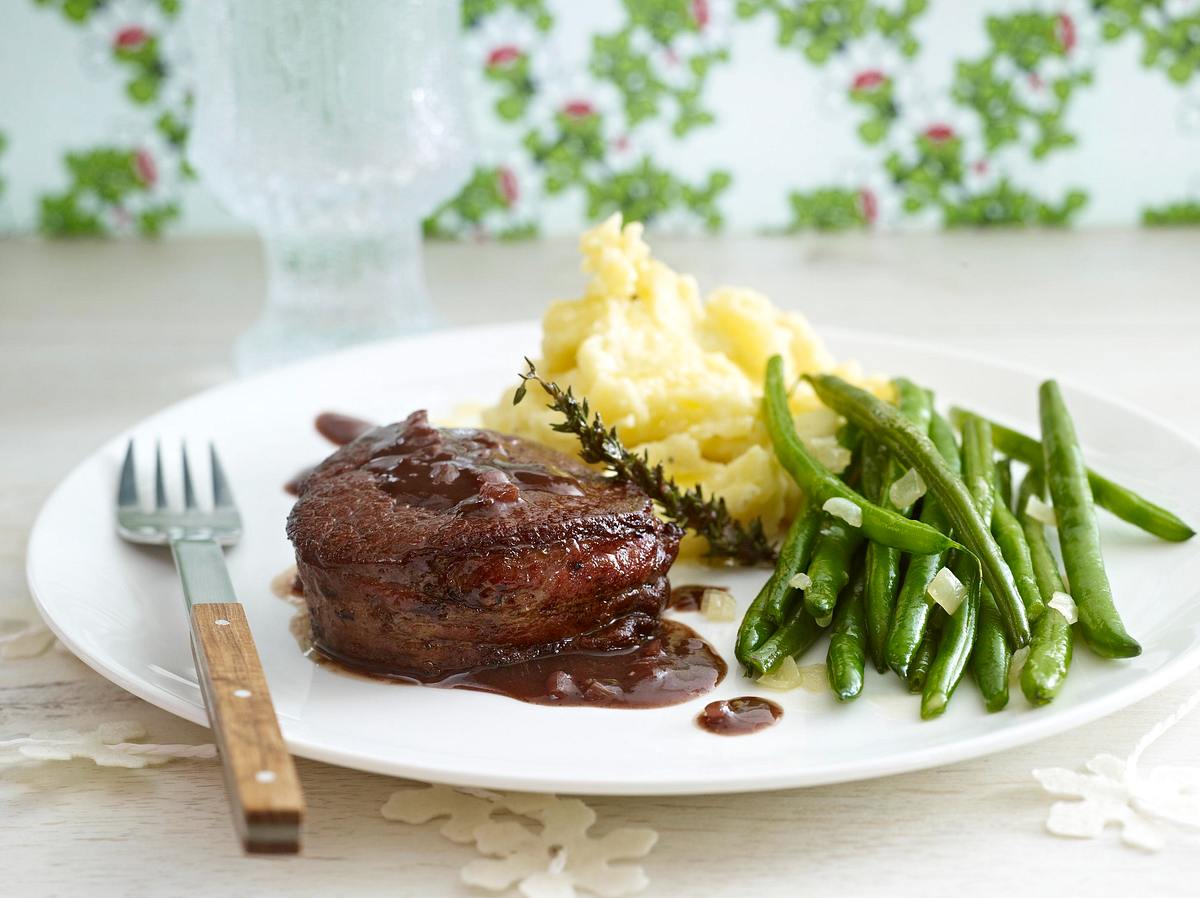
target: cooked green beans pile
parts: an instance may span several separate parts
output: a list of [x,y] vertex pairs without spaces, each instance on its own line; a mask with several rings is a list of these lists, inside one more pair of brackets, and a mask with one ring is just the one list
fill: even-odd
[[[928,719],[942,714],[969,670],[988,712],[1006,707],[1012,681],[1035,707],[1050,702],[1064,687],[1077,635],[1097,656],[1129,659],[1142,651],[1121,620],[1104,564],[1096,505],[1168,541],[1188,540],[1195,531],[1174,514],[1088,468],[1058,384],[1048,380],[1039,390],[1040,441],[958,408],[951,415],[963,438],[934,410],[932,393],[903,378],[893,380],[894,405],[831,375],[806,375],[818,398],[847,421],[840,434],[853,459],[842,478],[826,469],[806,448],[795,430],[780,356],[768,362],[764,394],[764,417],[778,460],[804,493],[808,504],[786,533],[774,572],[746,613],[738,633],[736,656],[751,676],[773,673],[790,657],[797,659],[828,632],[827,675],[837,701],[852,702],[868,687],[866,668],[896,672],[908,691],[920,694],[920,715]],[[1014,501],[1014,461],[1028,467]],[[1060,573],[1050,530],[1055,530],[1067,578]],[[1045,526],[1050,513],[1057,526]]]

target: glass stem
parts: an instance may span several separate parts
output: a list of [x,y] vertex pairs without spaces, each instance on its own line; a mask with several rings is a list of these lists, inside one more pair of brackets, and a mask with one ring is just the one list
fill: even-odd
[[331,348],[428,328],[433,321],[424,281],[419,222],[408,228],[380,233],[312,234],[269,233],[264,236],[269,295],[262,318],[239,341],[237,356],[240,370],[255,370]]

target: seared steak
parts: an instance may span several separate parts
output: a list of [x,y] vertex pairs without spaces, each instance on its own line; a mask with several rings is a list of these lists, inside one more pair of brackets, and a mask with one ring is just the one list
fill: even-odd
[[314,644],[325,653],[360,667],[432,681],[458,671],[522,661],[567,650],[607,650],[631,646],[651,635],[670,592],[666,574],[677,553],[681,531],[658,518],[648,497],[634,486],[613,481],[569,457],[535,443],[485,430],[435,428],[419,410],[402,422],[370,430],[329,457],[298,484],[299,496],[287,524],[312,622]]

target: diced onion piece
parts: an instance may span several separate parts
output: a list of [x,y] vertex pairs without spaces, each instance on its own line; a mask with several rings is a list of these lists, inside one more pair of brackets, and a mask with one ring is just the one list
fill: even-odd
[[1016,684],[1019,680],[1021,671],[1027,660],[1030,651],[1029,646],[1022,646],[1014,651],[1011,658],[1011,662],[1009,674],[1009,680],[1010,684]]
[[799,572],[788,581],[788,585],[793,588],[803,591],[810,587],[812,582],[810,577],[805,572]]
[[889,491],[889,499],[896,508],[906,508],[911,506],[927,492],[927,486],[917,469],[911,468],[893,483]]
[[737,604],[735,599],[728,591],[721,589],[705,589],[702,595],[700,611],[704,617],[712,621],[731,621],[736,619]]
[[835,436],[819,436],[802,439],[803,443],[816,460],[833,473],[841,473],[847,468],[851,460],[851,451],[839,444]]
[[852,527],[862,527],[862,509],[853,501],[839,497],[834,497],[827,500],[822,506],[822,510],[844,521]]
[[1052,505],[1048,504],[1036,495],[1030,495],[1026,503],[1025,512],[1029,517],[1046,525],[1057,527],[1057,517]]
[[824,693],[828,688],[828,682],[825,662],[800,666],[792,656],[788,656],[775,670],[758,678],[756,684],[775,690],[789,690],[800,688],[818,694]]
[[804,678],[793,656],[788,656],[776,669],[758,678],[757,684],[769,688],[779,690],[788,690],[798,688],[802,683]]
[[828,627],[832,621],[833,616],[831,612],[830,614],[814,619],[818,626],[823,627]]
[[963,601],[966,595],[966,588],[958,578],[946,567],[942,567],[937,572],[927,588],[927,594],[950,615],[954,614]]
[[817,694],[825,694],[829,687],[829,683],[827,675],[827,664],[823,662],[818,662],[797,667],[800,677],[800,685],[805,691]]
[[1056,610],[1066,619],[1069,624],[1075,624],[1078,620],[1078,611],[1076,603],[1070,595],[1060,591],[1056,591],[1048,603],[1048,607]]

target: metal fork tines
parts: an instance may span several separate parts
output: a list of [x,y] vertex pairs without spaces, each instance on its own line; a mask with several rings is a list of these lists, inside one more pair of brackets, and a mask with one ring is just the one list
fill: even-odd
[[242,526],[225,473],[220,463],[214,446],[209,443],[212,493],[211,507],[202,507],[198,500],[185,443],[181,445],[181,464],[183,487],[183,508],[172,507],[167,496],[161,444],[155,441],[154,508],[146,509],[140,501],[137,482],[134,441],[130,440],[125,455],[118,487],[117,508],[117,522],[120,535],[129,541],[146,544],[163,545],[182,539],[212,539],[224,546],[234,545],[241,538]]

